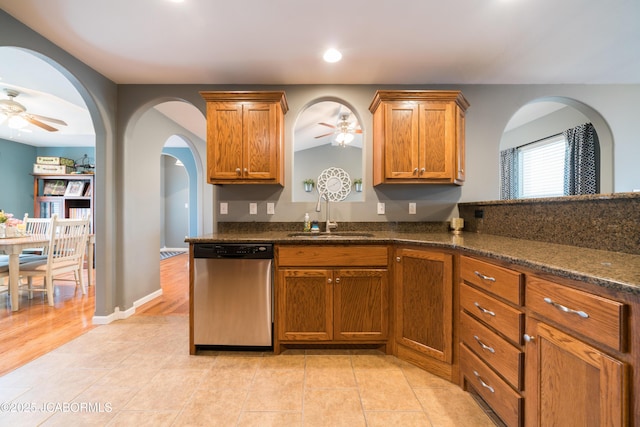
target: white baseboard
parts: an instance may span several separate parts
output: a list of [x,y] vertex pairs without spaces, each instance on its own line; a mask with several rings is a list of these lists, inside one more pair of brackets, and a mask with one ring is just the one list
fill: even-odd
[[98,325],[108,324],[114,321],[119,320],[125,319],[135,314],[136,308],[162,295],[162,289],[160,289],[142,298],[135,301],[134,302],[132,307],[124,311],[120,311],[120,307],[115,307],[114,312],[108,315],[104,316],[93,316],[92,323]]

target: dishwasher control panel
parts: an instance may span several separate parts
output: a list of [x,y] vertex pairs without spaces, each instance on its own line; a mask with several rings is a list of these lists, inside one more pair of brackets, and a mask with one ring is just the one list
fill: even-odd
[[273,244],[251,243],[240,243],[236,244],[230,243],[219,244],[200,243],[194,245],[194,258],[233,258],[256,259],[269,259],[273,258]]

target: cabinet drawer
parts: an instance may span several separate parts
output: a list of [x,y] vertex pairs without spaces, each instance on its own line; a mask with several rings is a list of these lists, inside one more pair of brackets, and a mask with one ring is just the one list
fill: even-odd
[[467,384],[471,386],[506,424],[510,426],[518,426],[522,425],[523,406],[524,402],[522,396],[516,392],[463,344],[460,344],[460,368]]
[[465,284],[460,284],[460,302],[461,308],[496,330],[513,342],[517,344],[522,344],[522,338],[524,331],[524,313],[496,299],[485,293]]
[[523,274],[512,270],[488,263],[464,256],[462,256],[460,263],[460,275],[462,280],[475,285],[504,299],[518,305],[523,305]]
[[466,344],[468,348],[472,350],[482,359],[517,389],[522,391],[523,385],[524,353],[493,332],[485,326],[465,313],[461,313],[460,334],[462,342]]
[[387,266],[388,262],[388,250],[386,246],[350,245],[338,245],[334,246],[314,245],[304,246],[291,245],[293,246],[282,246],[276,247],[277,260],[278,266],[290,266],[313,267],[327,266],[332,267],[347,266],[351,267],[362,266]]
[[627,334],[626,327],[626,314],[627,306],[622,303],[535,277],[529,277],[527,282],[526,299],[528,308],[570,330],[574,331],[611,348],[620,351],[625,351]]

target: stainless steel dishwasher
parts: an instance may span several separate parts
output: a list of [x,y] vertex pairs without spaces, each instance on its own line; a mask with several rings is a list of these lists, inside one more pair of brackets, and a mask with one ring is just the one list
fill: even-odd
[[209,244],[202,243],[194,245],[194,264],[193,323],[194,343],[196,347],[259,348],[272,347],[273,319],[273,245],[260,243],[238,244]]

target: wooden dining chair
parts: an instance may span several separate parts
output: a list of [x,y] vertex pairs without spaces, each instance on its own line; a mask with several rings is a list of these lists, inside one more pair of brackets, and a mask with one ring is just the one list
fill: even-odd
[[[20,264],[20,275],[27,278],[30,299],[34,291],[46,292],[49,306],[54,306],[53,279],[62,274],[73,272],[76,286],[80,286],[84,295],[88,291],[83,279],[82,269],[89,232],[90,222],[89,218],[81,219],[59,219],[56,214],[52,218],[50,237],[47,254],[45,259]],[[33,277],[44,277],[42,288],[33,286]]]
[[[26,212],[23,219],[25,226],[25,234],[28,236],[42,235],[43,236],[49,236],[51,229],[52,218],[30,218]],[[39,256],[46,257],[47,253],[47,246],[43,247],[36,247],[23,250],[20,259],[21,263],[28,261],[32,261],[36,260],[33,256]]]

